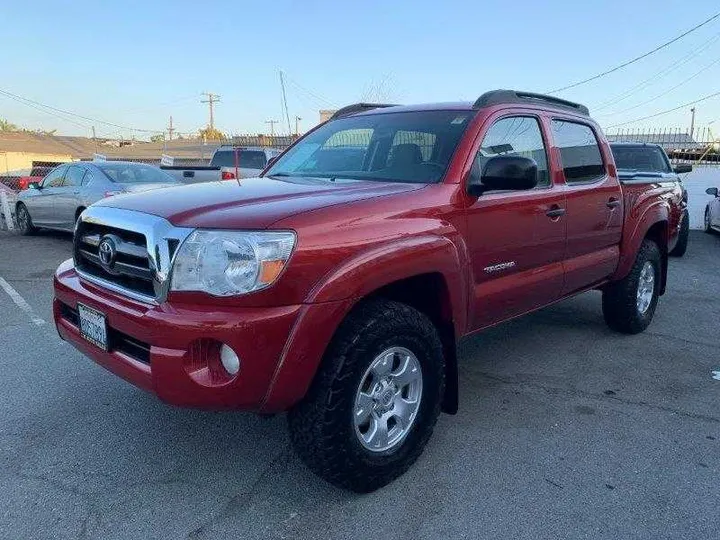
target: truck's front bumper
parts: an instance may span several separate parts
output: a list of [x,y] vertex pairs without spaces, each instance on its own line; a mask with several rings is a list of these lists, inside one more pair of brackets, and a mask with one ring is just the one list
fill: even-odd
[[[154,393],[162,400],[175,405],[215,409],[237,409],[272,412],[286,409],[302,397],[312,378],[327,341],[320,346],[300,333],[312,331],[319,340],[328,340],[335,328],[328,316],[336,317],[347,308],[344,302],[316,305],[295,305],[263,308],[200,306],[149,305],[126,298],[86,282],[76,272],[70,259],[59,267],[54,278],[54,320],[60,336],[103,367],[139,387]],[[81,337],[77,316],[78,302],[105,314],[108,332],[108,352]],[[212,356],[217,353],[219,342],[230,346],[240,358],[240,371],[231,377]]]

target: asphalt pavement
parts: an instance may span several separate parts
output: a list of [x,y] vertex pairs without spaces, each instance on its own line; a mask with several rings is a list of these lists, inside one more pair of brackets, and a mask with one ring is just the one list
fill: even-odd
[[51,318],[51,275],[58,264],[70,256],[71,236],[51,233],[28,238],[0,232],[0,464],[0,539],[77,538],[116,539],[262,539],[289,538],[434,539],[457,538],[517,539],[711,539],[720,537],[720,382],[712,374],[720,369],[720,237],[693,231],[685,258],[671,260],[668,289],[647,332],[637,336],[616,335],[603,324],[599,293],[587,293],[469,338],[460,347],[460,412],[455,416],[442,415],[426,451],[408,473],[384,489],[368,495],[351,494],[328,485],[309,472],[291,451],[283,415],[267,419],[244,413],[216,413],[173,408],[110,374],[58,338]]

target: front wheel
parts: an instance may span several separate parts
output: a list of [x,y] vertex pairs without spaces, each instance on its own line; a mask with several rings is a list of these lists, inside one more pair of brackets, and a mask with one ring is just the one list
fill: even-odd
[[630,273],[623,279],[607,286],[603,291],[602,304],[604,318],[609,327],[616,331],[628,334],[636,334],[645,330],[652,320],[658,302],[660,287],[662,267],[662,259],[659,247],[651,240],[645,239],[641,245]]
[[340,326],[325,356],[307,396],[288,415],[292,444],[301,458],[312,471],[335,485],[358,492],[371,492],[387,484],[405,472],[420,455],[431,435],[439,413],[444,387],[444,366],[442,346],[436,329],[426,316],[405,304],[382,300],[370,300],[358,306]]
[[30,215],[28,210],[24,204],[19,203],[16,208],[16,215],[18,224],[21,234],[28,236],[34,234],[37,230],[33,223]]
[[681,223],[680,230],[678,234],[678,238],[675,248],[668,254],[675,257],[681,257],[686,254],[689,236],[689,214],[687,210],[684,210]]

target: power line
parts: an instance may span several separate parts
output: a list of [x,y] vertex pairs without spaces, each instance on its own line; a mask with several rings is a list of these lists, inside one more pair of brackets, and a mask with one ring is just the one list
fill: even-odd
[[162,133],[164,130],[152,130],[129,127],[85,116],[41,103],[12,93],[5,90],[0,90],[0,95],[4,95],[12,99],[19,100],[27,105],[32,104],[60,113],[73,117],[82,119],[93,123],[97,123],[121,129],[146,133]]
[[675,90],[706,71],[711,67],[719,62],[720,62],[720,58],[718,58],[700,70],[678,84],[663,92],[647,100],[635,105],[616,112],[603,114],[598,116],[612,116],[624,113],[652,102],[659,98],[664,96]]
[[552,90],[546,93],[552,94],[573,88],[587,83],[617,71],[651,55],[661,50],[674,43],[712,21],[720,17],[720,11],[714,15],[699,24],[676,37],[645,53],[621,64],[603,72],[588,78],[569,85]]
[[623,126],[625,125],[634,123],[670,113],[707,100],[715,97],[720,96],[720,92],[716,92],[702,98],[689,102],[671,109],[665,110],[657,113],[632,120],[625,122],[614,124],[606,127],[606,129]]
[[633,95],[636,91],[648,86],[654,81],[659,79],[672,72],[679,65],[684,63],[688,60],[702,53],[720,38],[720,32],[705,42],[696,49],[692,51],[678,60],[672,63],[665,68],[648,78],[635,85],[629,89],[598,105],[593,107],[594,111],[602,110],[610,106],[625,100]]
[[316,93],[309,90],[298,83],[290,77],[285,72],[284,74],[285,80],[293,85],[297,89],[318,101],[318,102],[323,103],[323,106],[331,106],[333,107],[338,106],[334,102]]
[[73,124],[84,129],[88,128],[90,124],[84,124],[71,119],[59,114],[48,111],[25,101],[21,98],[16,98],[10,95],[1,94],[0,90],[0,95],[4,95],[9,98],[20,103],[43,113],[54,117]]

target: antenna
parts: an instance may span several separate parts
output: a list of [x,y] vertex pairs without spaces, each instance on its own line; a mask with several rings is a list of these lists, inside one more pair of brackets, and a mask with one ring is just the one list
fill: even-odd
[[287,106],[286,91],[285,89],[284,78],[282,70],[279,70],[280,81],[281,85],[284,109],[287,122],[288,133],[291,134],[291,128],[289,114]]

